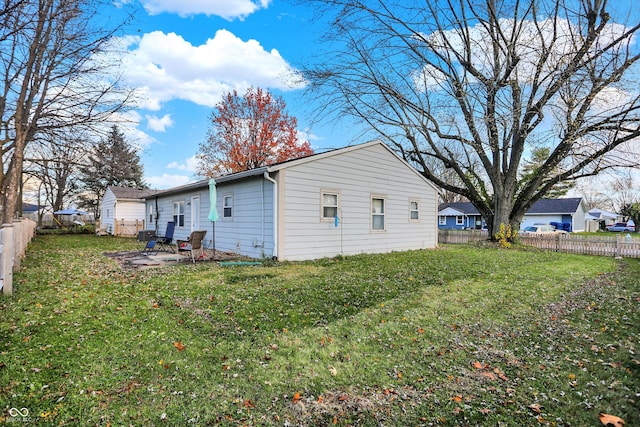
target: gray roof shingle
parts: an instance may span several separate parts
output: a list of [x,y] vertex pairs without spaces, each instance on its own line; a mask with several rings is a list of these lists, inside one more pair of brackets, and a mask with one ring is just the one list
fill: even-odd
[[[575,198],[542,199],[536,202],[527,212],[527,214],[571,214],[575,213],[580,205],[582,198],[577,197]],[[455,203],[445,203],[439,205],[439,211],[449,208],[457,210],[467,215],[479,215],[479,212],[471,202],[459,202]]]
[[578,197],[576,198],[543,199],[536,202],[527,212],[527,214],[571,214],[575,213],[580,205],[582,198]]
[[145,189],[141,189],[125,187],[113,186],[108,186],[117,199],[143,199],[152,195],[158,192],[158,190]]

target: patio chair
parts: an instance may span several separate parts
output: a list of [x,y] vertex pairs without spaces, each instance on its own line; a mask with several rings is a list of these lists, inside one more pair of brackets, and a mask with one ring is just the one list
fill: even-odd
[[156,243],[158,242],[152,238],[146,242],[146,245],[144,249],[144,250],[140,252],[145,255],[150,255],[152,254],[157,255],[158,253],[158,248],[156,248]]
[[195,261],[195,256],[194,252],[199,250],[200,254],[199,257],[204,257],[204,251],[203,242],[207,232],[206,230],[198,230],[192,232],[187,240],[176,240],[177,253],[188,251],[190,252],[193,264]]
[[173,238],[175,227],[175,223],[171,220],[167,225],[164,236],[159,236],[157,235],[153,236],[153,241],[154,239],[159,247],[158,250],[162,249],[168,251],[173,252]]

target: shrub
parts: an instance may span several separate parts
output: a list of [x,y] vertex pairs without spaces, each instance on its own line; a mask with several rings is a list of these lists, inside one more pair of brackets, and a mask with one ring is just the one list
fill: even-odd
[[506,249],[510,248],[512,243],[515,241],[517,234],[513,230],[510,224],[504,225],[506,224],[501,223],[499,227],[499,231],[494,236],[500,247]]

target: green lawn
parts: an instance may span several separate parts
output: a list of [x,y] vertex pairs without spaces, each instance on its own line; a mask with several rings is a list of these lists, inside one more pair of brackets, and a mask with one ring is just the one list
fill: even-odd
[[[14,296],[0,299],[0,422],[29,422],[39,425],[92,425],[365,426],[475,425],[524,426],[552,425],[567,426],[599,425],[599,412],[621,417],[629,425],[640,425],[640,309],[640,262],[524,250],[505,250],[464,245],[383,255],[367,255],[256,267],[218,267],[211,263],[191,264],[127,272],[102,253],[142,247],[138,241],[90,236],[39,236],[32,242],[21,271],[14,275]],[[28,408],[28,416],[11,409]]]

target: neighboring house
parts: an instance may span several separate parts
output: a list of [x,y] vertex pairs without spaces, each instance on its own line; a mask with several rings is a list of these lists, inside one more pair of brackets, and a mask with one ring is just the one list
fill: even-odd
[[219,218],[216,222],[208,221],[210,199],[208,181],[202,181],[162,191],[147,199],[147,218],[152,219],[156,230],[162,235],[169,221],[175,221],[174,239],[185,239],[194,230],[207,230],[204,246],[257,258],[276,258],[280,260],[304,260],[363,253],[376,253],[436,247],[437,242],[437,188],[380,141],[374,141],[216,178],[216,206]]
[[444,203],[439,206],[438,217],[438,227],[441,229],[481,229],[487,227],[481,215],[472,203],[468,202],[458,202],[456,203]]
[[155,194],[158,190],[138,189],[114,186],[109,186],[106,190],[101,203],[100,210],[100,229],[109,234],[119,235],[124,234],[131,235],[136,233],[119,232],[118,224],[126,224],[128,228],[132,224],[141,224],[137,227],[144,229],[144,224],[146,211],[145,198]]
[[556,225],[552,223],[562,224],[562,227],[558,226],[566,231],[584,231],[585,227],[586,207],[582,198],[577,197],[575,198],[543,199],[536,202],[525,214],[521,223],[521,229],[539,223]]
[[[542,199],[536,202],[527,212],[522,219],[520,229],[536,224],[556,224],[567,231],[585,231],[586,208],[582,198],[561,198],[559,199]],[[440,204],[438,213],[439,223],[439,229],[459,229],[482,228],[485,224],[478,211],[470,202]]]
[[606,226],[612,225],[617,222],[621,221],[621,217],[615,213],[596,208],[595,208],[588,211],[585,217],[586,224],[585,227],[586,231],[593,231],[604,230]]

